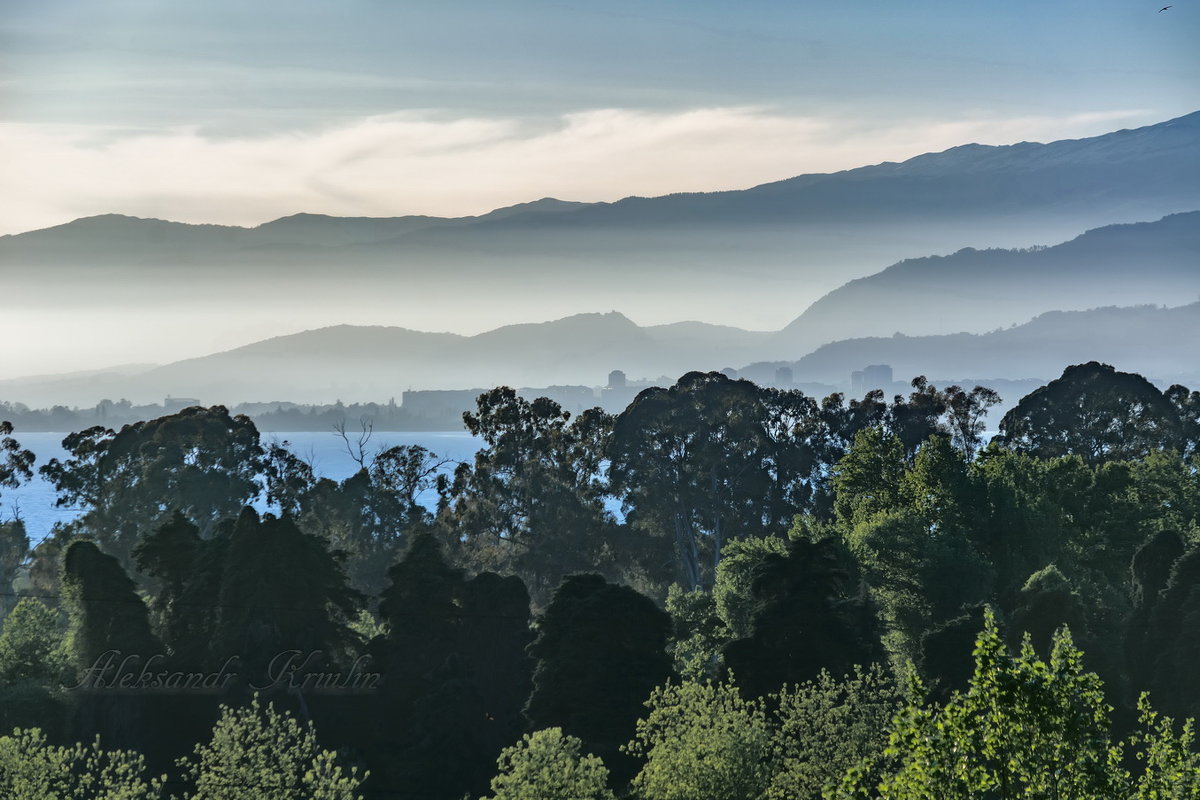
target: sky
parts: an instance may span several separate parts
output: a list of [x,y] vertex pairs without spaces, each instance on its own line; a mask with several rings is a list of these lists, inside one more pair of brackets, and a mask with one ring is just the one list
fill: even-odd
[[418,0],[274,0],[165,3],[158,0],[0,0],[0,234],[21,232],[103,212],[249,226],[298,212],[370,216],[414,214],[469,215],[546,196],[585,202],[673,192],[742,188],[807,172],[831,171],[908,157],[973,141],[991,144],[1073,138],[1161,121],[1200,109],[1200,1],[1180,0],[1164,13],[1156,0],[953,2],[938,0],[864,0],[860,2],[653,0],[591,2]]

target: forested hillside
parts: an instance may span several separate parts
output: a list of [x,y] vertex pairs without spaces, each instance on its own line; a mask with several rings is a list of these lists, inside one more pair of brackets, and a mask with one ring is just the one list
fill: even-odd
[[[917,377],[906,395],[814,398],[712,373],[688,373],[669,388],[648,388],[617,416],[595,409],[573,417],[548,399],[524,400],[505,387],[483,393],[463,421],[486,447],[447,476],[437,455],[415,446],[362,454],[361,471],[340,483],[321,478],[285,444],[264,443],[248,418],[201,406],[115,430],[96,427],[66,436],[67,457],[38,466],[9,424],[0,429],[0,487],[13,487],[39,469],[83,515],[32,550],[19,519],[0,527],[0,797],[162,798],[662,798],[1194,798],[1200,776],[1189,718],[1200,712],[1196,616],[1200,593],[1200,393],[1088,362],[1016,402],[986,443],[983,414],[1000,400],[987,388],[937,387]],[[428,491],[439,498],[433,510],[416,499]],[[269,514],[247,507],[265,496]]]

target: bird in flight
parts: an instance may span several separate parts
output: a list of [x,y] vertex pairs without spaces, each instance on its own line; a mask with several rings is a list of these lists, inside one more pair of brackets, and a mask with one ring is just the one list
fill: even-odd
[[1172,7],[1174,7],[1172,5],[1168,5],[1161,8],[1160,8],[1158,13],[1161,13],[1167,10]]

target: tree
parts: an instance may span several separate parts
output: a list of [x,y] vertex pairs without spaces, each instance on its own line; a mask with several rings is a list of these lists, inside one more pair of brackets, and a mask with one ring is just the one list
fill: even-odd
[[581,755],[582,743],[578,738],[564,734],[560,728],[549,728],[525,735],[519,743],[504,750],[498,760],[498,773],[491,783],[492,792],[490,800],[613,800],[615,795],[607,788],[608,772],[601,759],[593,755]]
[[11,423],[7,421],[0,421],[0,488],[16,488],[23,482],[29,480],[32,476],[32,468],[36,457],[31,451],[21,448],[20,443],[9,435],[14,431]]
[[450,462],[419,446],[396,446],[368,456],[364,444],[355,448],[347,442],[361,469],[340,482],[315,476],[310,464],[293,454],[284,443],[271,443],[266,451],[267,499],[278,506],[285,516],[291,516],[304,531],[324,537],[332,549],[345,552],[345,569],[352,586],[370,596],[377,596],[387,584],[386,569],[400,557],[410,532],[430,523],[433,516],[418,500],[427,491],[445,491],[445,477],[441,472]]
[[976,385],[969,393],[955,384],[944,389],[943,395],[946,407],[947,425],[951,433],[953,444],[969,457],[981,446],[989,409],[1001,402],[1001,396],[992,389]]
[[1141,458],[1156,449],[1181,450],[1183,430],[1179,411],[1170,399],[1140,375],[1115,371],[1109,364],[1090,363],[1067,367],[1061,377],[1027,395],[1001,419],[997,441],[1010,449],[1044,458],[1075,454],[1094,465],[1103,461]]
[[0,797],[28,800],[58,800],[68,798],[86,798],[90,800],[155,800],[166,797],[164,790],[165,777],[148,777],[144,759],[135,752],[102,749],[99,738],[87,746],[80,744],[64,747],[49,744],[44,733],[38,729],[15,729],[10,735],[0,736]]
[[30,551],[30,541],[23,522],[19,519],[0,523],[0,621],[2,621],[15,600],[12,596],[13,592],[13,582]]
[[302,532],[290,518],[260,517],[254,510],[246,506],[219,546],[223,560],[215,599],[216,611],[210,651],[214,663],[219,664],[236,654],[249,676],[254,676],[256,685],[265,685],[273,661],[282,653],[295,650],[305,655],[319,652],[327,666],[351,663],[358,641],[351,627],[365,598],[349,587],[337,553],[330,552],[323,538]]
[[0,687],[26,680],[48,687],[56,687],[64,677],[67,667],[66,653],[63,648],[64,631],[60,614],[37,599],[28,597],[20,600],[0,627]]
[[784,685],[801,683],[816,678],[823,669],[840,674],[852,670],[856,664],[871,664],[882,655],[879,651],[872,607],[845,593],[846,574],[839,564],[835,543],[828,539],[815,542],[797,538],[789,543],[787,555],[767,554],[762,560],[750,588],[756,610],[749,637],[730,642],[724,649],[724,662],[748,697],[763,696],[779,691]]
[[1083,600],[1068,580],[1053,563],[1031,575],[1021,591],[1018,604],[1011,614],[1010,629],[1010,638],[1015,645],[1027,636],[1036,652],[1043,656],[1048,656],[1055,632],[1064,626],[1073,631],[1074,635],[1083,639],[1087,632]]
[[64,646],[64,632],[60,613],[34,598],[22,598],[0,627],[0,730],[36,725],[56,736],[66,715],[62,688],[70,668]]
[[1121,748],[1109,741],[1109,707],[1104,703],[1102,682],[1096,675],[1083,671],[1082,656],[1065,631],[1057,634],[1048,663],[1041,660],[1027,640],[1017,656],[1010,655],[989,611],[975,650],[976,671],[966,692],[955,696],[944,706],[923,705],[914,700],[895,718],[887,750],[895,762],[876,771],[866,765],[850,770],[832,797],[907,800],[935,797],[946,800],[974,800],[981,797],[1075,800],[1125,797],[1129,778],[1121,766]]
[[766,525],[774,520],[763,501],[772,498],[770,462],[773,451],[761,389],[746,380],[731,380],[722,374],[693,372],[683,376],[670,389],[654,388],[644,390],[616,420],[609,449],[611,490],[622,499],[628,525],[655,537],[665,537],[674,547],[682,585],[688,590],[711,586],[725,541],[770,532]]
[[622,756],[619,748],[631,738],[645,698],[671,675],[671,663],[666,648],[671,619],[648,598],[625,586],[609,584],[600,575],[574,575],[562,582],[539,622],[537,637],[528,651],[536,661],[532,691],[524,711],[532,728],[561,727],[566,734],[577,736],[613,770],[614,780],[622,782],[632,776],[633,765],[628,757]]
[[667,684],[656,689],[645,703],[649,713],[637,723],[637,732],[626,751],[645,760],[645,764],[632,783],[636,795],[645,800],[759,800],[770,781],[774,770],[773,734],[762,700],[743,700],[733,685],[689,681],[681,684]]
[[114,557],[102,552],[93,541],[80,539],[70,544],[63,553],[62,582],[64,603],[70,619],[68,645],[75,667],[82,674],[95,665],[108,651],[116,651],[122,655],[146,659],[161,652],[161,647],[152,633],[146,605],[136,591],[134,584]]
[[140,537],[169,521],[177,510],[198,526],[204,538],[212,536],[219,521],[233,516],[260,494],[264,453],[260,445],[258,431],[246,415],[231,416],[223,406],[209,408],[193,407],[169,416],[125,426],[118,433],[98,426],[68,435],[62,442],[70,457],[64,461],[53,459],[39,471],[57,488],[59,505],[84,508],[83,514],[69,525],[71,532],[91,535],[126,566],[131,566],[130,554]]
[[864,762],[877,763],[882,761],[891,722],[904,703],[904,697],[894,680],[878,664],[867,668],[860,667],[838,679],[824,671],[813,681],[784,688],[777,701],[775,741],[777,768],[765,796],[768,800],[788,800],[819,797],[824,789],[836,784],[849,769]]
[[1175,407],[1180,417],[1182,428],[1182,445],[1179,449],[1182,454],[1193,460],[1200,450],[1200,391],[1191,391],[1186,387],[1179,385],[1172,385],[1164,394]]
[[474,569],[521,575],[537,602],[543,603],[564,575],[626,557],[610,545],[615,523],[604,505],[603,456],[613,419],[599,409],[585,411],[571,423],[571,415],[546,397],[527,402],[510,388],[500,387],[477,397],[477,411],[463,414],[469,432],[483,439],[485,446],[477,453],[473,464],[460,465],[449,493],[449,505],[440,518],[464,563]]
[[886,426],[901,443],[907,456],[911,459],[923,443],[931,436],[948,432],[940,420],[948,409],[947,397],[921,375],[910,381],[913,391],[907,399],[897,394],[888,410]]
[[521,708],[529,693],[531,663],[525,651],[530,641],[528,592],[519,578],[484,573],[466,581],[462,570],[447,564],[438,540],[427,531],[414,537],[402,559],[389,571],[391,583],[381,599],[380,612],[389,632],[372,644],[385,671],[384,690],[377,704],[377,727],[387,732],[377,760],[388,785],[403,785],[419,796],[454,798],[484,790],[500,751],[524,730]]
[[187,615],[195,615],[195,609],[187,606],[183,600],[188,584],[195,575],[200,552],[204,545],[199,529],[177,510],[172,519],[147,536],[134,548],[133,557],[138,570],[159,582],[158,590],[152,601],[152,613],[161,638],[169,650],[174,651],[187,647],[182,640],[188,628]]
[[717,569],[717,574],[712,593],[716,610],[731,640],[745,638],[752,634],[754,616],[757,610],[752,590],[754,579],[760,572],[763,561],[769,555],[786,557],[788,553],[787,540],[779,537],[754,537],[731,542],[727,545],[725,554]]
[[678,584],[672,584],[668,591],[665,608],[672,619],[672,634],[669,646],[674,662],[675,671],[684,679],[697,680],[714,677],[720,664],[721,652],[730,639],[729,632],[717,609],[713,594],[700,589],[687,592]]
[[223,705],[209,741],[196,746],[192,756],[179,760],[179,766],[195,790],[188,795],[193,800],[293,800],[301,797],[307,800],[361,800],[359,788],[369,775],[343,769],[333,751],[320,749],[312,724],[302,725],[287,712],[278,712],[270,702],[263,706],[256,695],[248,707],[237,709]]

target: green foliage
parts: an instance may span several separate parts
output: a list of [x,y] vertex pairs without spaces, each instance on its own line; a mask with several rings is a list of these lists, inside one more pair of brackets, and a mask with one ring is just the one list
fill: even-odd
[[989,611],[975,650],[976,670],[966,693],[955,695],[944,707],[910,704],[893,722],[887,753],[895,763],[876,772],[866,765],[850,770],[839,788],[827,796],[841,799],[878,797],[882,800],[913,800],[931,798],[950,800],[975,800],[982,797],[1075,800],[1124,797],[1129,777],[1121,766],[1121,748],[1109,742],[1109,707],[1104,703],[1101,679],[1083,670],[1082,655],[1065,632],[1056,636],[1049,662],[1042,661],[1027,642],[1017,656],[1010,655]]
[[1195,800],[1200,797],[1200,756],[1198,752],[1193,719],[1186,719],[1177,734],[1172,718],[1162,716],[1151,708],[1147,694],[1139,697],[1138,707],[1143,730],[1131,736],[1130,742],[1136,749],[1136,758],[1145,765],[1130,800]]
[[306,653],[320,652],[334,664],[352,661],[351,654],[358,643],[350,627],[365,599],[349,587],[338,558],[320,537],[302,532],[291,519],[261,518],[248,506],[223,536],[223,561],[217,593],[211,653],[218,664],[231,655],[238,655],[248,669],[260,674],[278,653],[294,650]]
[[836,493],[834,508],[837,519],[844,525],[852,525],[877,513],[892,510],[902,505],[901,480],[906,464],[903,446],[899,438],[884,431],[882,426],[862,429],[855,435],[853,444],[849,451],[837,464],[833,480],[833,487]]
[[530,597],[519,577],[484,573],[466,581],[463,571],[447,564],[438,541],[428,532],[413,537],[403,558],[388,573],[392,583],[381,598],[380,611],[388,632],[371,644],[385,671],[384,689],[375,702],[381,767],[377,772],[387,784],[407,787],[416,796],[457,798],[465,792],[476,794],[485,790],[498,754],[525,729],[521,709],[530,691],[532,664],[526,652],[530,639]]
[[359,788],[368,776],[352,769],[347,772],[339,765],[335,752],[321,749],[311,725],[301,725],[290,714],[277,712],[272,704],[262,705],[256,696],[248,707],[239,709],[223,706],[210,740],[197,746],[191,756],[180,760],[179,767],[195,788],[187,797],[196,800],[360,800]]
[[29,480],[32,476],[32,467],[35,461],[35,456],[31,451],[22,448],[17,440],[13,439],[10,435],[13,431],[13,425],[7,421],[0,421],[0,488],[16,488],[23,482]]
[[837,545],[830,539],[814,542],[804,539],[790,540],[786,557],[771,552],[762,558],[751,586],[756,611],[752,625],[753,635],[729,643],[724,650],[724,661],[748,696],[764,696],[778,691],[785,685],[815,679],[823,669],[840,674],[851,671],[856,664],[869,664],[881,657],[873,608],[861,597],[846,595],[846,574],[840,565]]
[[141,755],[132,752],[103,750],[97,738],[89,747],[81,744],[65,747],[50,745],[40,729],[17,729],[7,736],[0,736],[0,797],[16,800],[157,800],[164,797],[164,778],[147,777],[145,762]]
[[29,552],[30,544],[23,522],[19,519],[0,523],[0,622],[13,606],[14,581]]
[[874,600],[887,629],[886,640],[894,658],[918,660],[920,637],[934,626],[958,615],[964,607],[988,598],[993,584],[993,570],[973,539],[977,487],[968,472],[965,457],[943,436],[930,437],[918,450],[910,465],[904,461],[899,440],[875,428],[861,431],[849,453],[839,462],[834,481],[840,534]]
[[729,640],[728,629],[718,613],[713,593],[697,589],[688,592],[678,584],[672,584],[668,591],[665,607],[672,620],[673,632],[669,647],[675,666],[675,671],[685,679],[698,680],[708,677],[713,677],[720,663],[722,649]]
[[838,679],[823,671],[815,681],[785,688],[778,698],[775,741],[777,765],[776,772],[764,797],[768,800],[793,800],[819,797],[824,788],[839,782],[847,770],[863,763],[880,763],[887,742],[891,722],[905,700],[895,681],[878,664],[866,669],[858,667],[850,674]]
[[504,750],[498,760],[498,774],[492,779],[490,800],[613,800],[614,794],[607,788],[608,772],[601,759],[594,755],[581,755],[581,742],[578,738],[564,734],[560,728],[549,728],[525,735],[519,743]]
[[47,687],[58,686],[67,670],[67,656],[64,650],[64,627],[60,613],[34,598],[22,598],[0,626],[0,687],[22,681],[31,681]]
[[758,800],[766,788],[774,771],[772,732],[762,700],[743,700],[733,684],[689,681],[681,684],[669,684],[656,688],[646,703],[649,713],[637,723],[637,734],[626,750],[647,762],[632,783],[635,794],[645,800]]
[[1051,564],[1030,576],[1020,592],[1018,603],[1010,617],[1010,640],[1015,644],[1020,642],[1023,637],[1028,636],[1035,651],[1044,657],[1048,655],[1055,632],[1063,626],[1069,627],[1075,637],[1084,637],[1087,631],[1083,600],[1057,566]]
[[729,542],[726,546],[721,561],[718,567],[712,593],[716,610],[729,633],[729,638],[736,639],[748,637],[752,634],[753,617],[757,611],[752,590],[753,580],[758,573],[766,555],[773,554],[783,557],[787,555],[787,541],[778,537],[753,537]]

